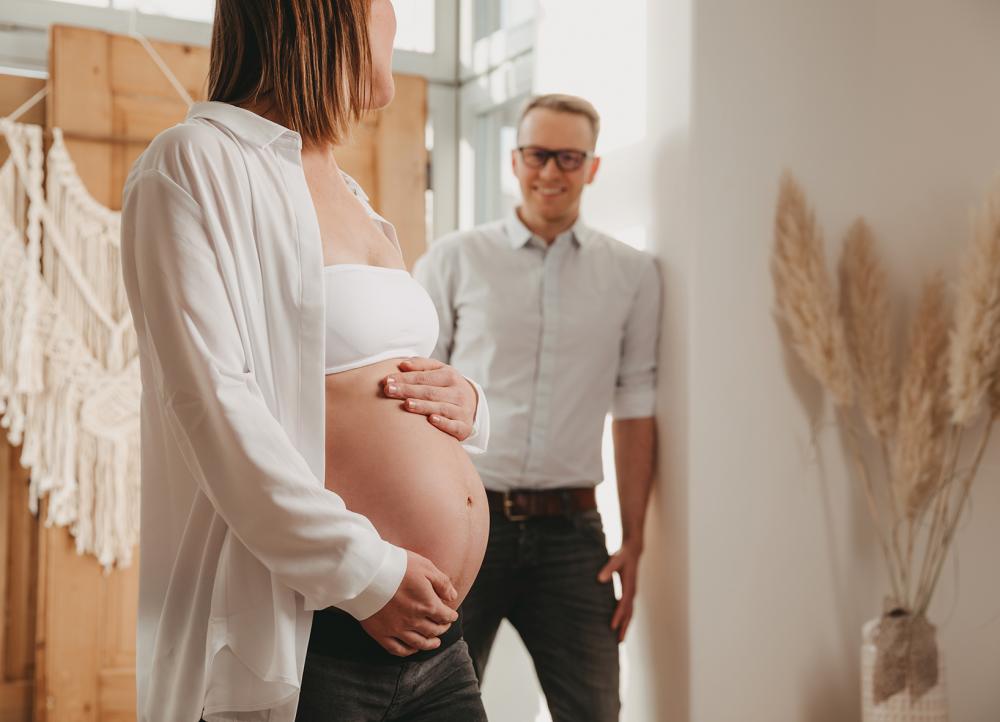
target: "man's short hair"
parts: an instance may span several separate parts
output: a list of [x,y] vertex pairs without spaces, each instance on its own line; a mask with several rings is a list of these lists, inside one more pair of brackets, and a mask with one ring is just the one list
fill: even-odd
[[579,115],[585,117],[591,125],[595,147],[600,129],[600,116],[592,104],[584,98],[566,94],[545,94],[532,97],[525,104],[520,115],[517,126],[519,134],[524,120],[529,112],[536,109],[545,109],[557,112]]

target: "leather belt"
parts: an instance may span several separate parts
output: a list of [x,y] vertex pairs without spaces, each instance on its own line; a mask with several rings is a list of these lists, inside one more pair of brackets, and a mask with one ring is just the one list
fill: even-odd
[[593,487],[581,487],[579,488],[562,488],[550,490],[513,490],[502,492],[487,490],[487,497],[490,510],[503,515],[508,521],[522,521],[533,518],[558,516],[597,509],[595,491]]

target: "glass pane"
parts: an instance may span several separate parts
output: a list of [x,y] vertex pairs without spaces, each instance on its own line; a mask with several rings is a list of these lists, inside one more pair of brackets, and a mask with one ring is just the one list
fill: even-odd
[[476,198],[475,218],[477,223],[495,220],[502,217],[520,201],[520,188],[511,168],[511,154],[516,146],[516,125],[525,97],[517,97],[484,113],[477,118],[477,135],[475,148]]
[[126,10],[135,9],[144,14],[153,15],[160,15],[202,22],[213,22],[215,2],[211,0],[112,0],[114,8]]
[[534,19],[537,13],[538,0],[477,0],[475,6],[475,39],[479,40],[489,36],[501,29],[507,30]]
[[537,0],[502,0],[501,7],[500,27],[507,29],[511,28],[533,19],[536,13]]
[[433,53],[435,48],[435,0],[393,0],[397,19],[397,32],[394,45],[396,49],[425,53]]
[[474,13],[475,35],[475,40],[480,40],[489,36],[500,28],[500,11],[499,0],[481,0],[475,3]]

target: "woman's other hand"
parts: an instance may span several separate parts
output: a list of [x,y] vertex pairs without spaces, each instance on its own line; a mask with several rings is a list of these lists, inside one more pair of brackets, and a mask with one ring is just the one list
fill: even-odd
[[406,572],[396,592],[389,602],[373,615],[360,622],[365,631],[391,654],[404,657],[419,651],[435,649],[440,646],[440,638],[458,617],[457,613],[447,605],[456,601],[458,594],[449,578],[427,559],[413,552],[408,551]]
[[460,441],[465,441],[472,433],[478,402],[478,395],[472,384],[452,367],[434,359],[415,357],[399,363],[400,373],[388,375],[383,381],[383,391],[387,397],[403,400],[406,411],[427,416],[433,425]]

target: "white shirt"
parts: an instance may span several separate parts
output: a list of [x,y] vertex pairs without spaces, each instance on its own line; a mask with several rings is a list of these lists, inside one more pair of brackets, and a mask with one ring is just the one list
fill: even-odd
[[[324,295],[320,231],[302,168],[300,135],[250,112],[225,103],[196,103],[184,122],[160,134],[134,164],[125,186],[122,221],[122,272],[138,337],[142,384],[141,419],[142,496],[137,657],[138,718],[144,722],[195,722],[199,719],[293,722],[313,611],[335,605],[361,620],[375,613],[393,596],[406,569],[406,552],[384,541],[367,519],[346,509],[342,499],[325,488]],[[393,240],[393,228],[369,209]]]
[[654,413],[661,288],[655,259],[578,222],[549,246],[534,236],[513,212],[504,220],[449,235],[434,243],[413,269],[415,277],[427,288],[439,312],[441,330],[434,356],[480,381],[490,401],[492,427],[489,452],[473,460],[487,488],[500,491],[517,488],[540,489],[595,485],[603,478],[601,452],[604,421],[609,409],[617,419],[651,417]]

